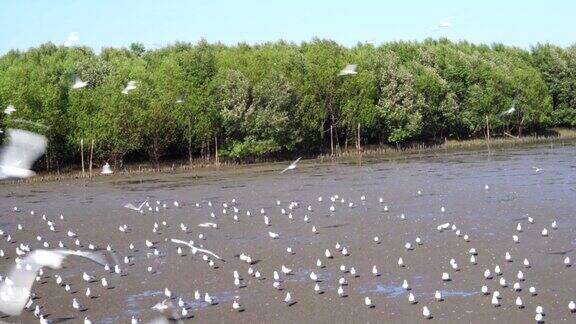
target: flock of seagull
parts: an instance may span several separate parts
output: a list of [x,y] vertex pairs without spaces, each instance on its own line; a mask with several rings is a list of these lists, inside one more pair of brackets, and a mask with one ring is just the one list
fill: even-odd
[[[20,316],[24,310],[32,311],[41,323],[50,323],[42,299],[37,300],[34,290],[35,283],[44,283],[51,279],[67,292],[73,290],[62,274],[48,275],[44,269],[60,270],[67,257],[78,257],[86,259],[101,267],[111,276],[125,276],[137,259],[129,255],[142,244],[148,252],[146,258],[164,256],[157,243],[147,239],[140,243],[132,242],[128,244],[129,251],[123,255],[109,245],[104,249],[94,242],[86,242],[70,229],[64,230],[68,225],[63,215],[51,219],[43,214],[41,218],[34,218],[42,223],[47,231],[64,234],[58,242],[44,238],[42,233],[33,233],[36,239],[26,242],[12,238],[27,230],[20,223],[13,228],[0,228],[0,235],[6,243],[0,246],[0,258],[15,258],[8,275],[0,276],[0,312],[12,316]],[[242,217],[262,217],[262,226],[271,226],[272,215],[277,213],[293,222],[300,216],[306,224],[311,223],[314,209],[318,207],[333,216],[342,209],[355,207],[354,197],[343,198],[336,194],[325,200],[321,195],[304,207],[303,202],[291,201],[286,205],[276,200],[276,209],[271,212],[261,208],[259,213],[241,209],[236,199],[222,203],[222,210],[210,201],[189,204],[192,208],[208,208],[213,221],[200,223],[198,227],[206,230],[219,229],[218,218],[230,216],[235,223]],[[525,258],[515,273],[505,274],[499,264],[484,264],[480,266],[477,259],[480,252],[473,247],[467,250],[470,265],[485,268],[482,279],[485,284],[476,288],[480,293],[489,297],[491,306],[498,307],[503,304],[501,290],[510,289],[514,292],[519,292],[526,288],[532,297],[538,294],[537,286],[528,283],[531,264],[529,259]],[[45,151],[46,141],[42,136],[22,130],[9,129],[10,142],[0,159],[0,179],[8,177],[24,178],[34,175],[29,166]],[[337,242],[332,247],[326,247],[323,254],[317,256],[315,264],[307,275],[313,285],[310,294],[327,294],[327,287],[319,269],[325,269],[328,261],[339,255],[350,256],[350,248]],[[166,287],[164,291],[164,299],[150,307],[163,315],[153,323],[160,323],[167,318],[178,320],[192,318],[192,307]],[[190,250],[192,255],[198,255],[211,268],[217,269],[227,262],[217,252],[205,248],[204,244],[172,238],[166,241],[173,244],[177,255],[185,255],[184,250]],[[283,278],[294,274],[295,270],[283,265],[271,273],[272,289],[285,292],[282,299],[287,306],[296,305],[298,298]],[[359,267],[341,264],[336,271],[341,274],[337,281],[336,295],[343,298],[348,297],[353,280],[360,276]],[[152,202],[147,199],[139,203],[126,203],[124,207],[140,214],[157,213],[168,208],[182,208],[182,202]],[[269,276],[264,274],[250,254],[240,251],[237,255],[240,261],[246,263],[245,273],[257,280],[266,280]],[[91,286],[98,284],[105,288],[109,287],[110,276],[97,278],[84,272],[81,279],[86,285],[83,289],[88,302],[94,295]],[[440,232],[453,232],[465,242],[471,242],[471,237],[454,223],[438,224],[436,230]],[[439,282],[449,283],[454,273],[463,270],[453,257],[449,263],[451,271],[438,274]],[[525,222],[518,222],[511,241],[515,244],[520,244],[520,234],[525,227],[536,226],[534,218],[528,217]],[[419,303],[407,278],[399,285],[406,293],[408,302],[413,305]],[[212,305],[218,305],[217,297],[195,290],[193,299]],[[240,270],[234,268],[232,281],[236,288],[247,287]],[[419,236],[412,242],[406,242],[403,247],[407,254],[425,243]],[[552,221],[549,227],[542,227],[540,235],[545,237],[558,228],[558,221]],[[263,239],[279,240],[284,234],[265,229]],[[76,297],[72,297],[71,306],[80,313],[88,308]],[[356,75],[356,65],[351,64],[340,71],[339,76]],[[541,323],[545,318],[543,307],[539,305],[535,310],[535,321]],[[126,95],[137,88],[137,81],[130,80],[121,93]],[[372,296],[365,295],[362,303],[368,308],[377,308]],[[75,76],[72,89],[80,89],[86,87],[88,83]],[[235,296],[231,304],[231,310],[242,312],[239,296]],[[428,305],[422,305],[422,318],[430,319],[434,317]],[[377,201],[380,212],[387,213],[389,209],[381,196]],[[152,234],[167,226],[168,220],[154,223]],[[278,173],[296,170],[300,157]],[[515,263],[514,256],[506,250],[502,262]],[[518,294],[513,302],[520,309],[525,308],[525,302]],[[381,274],[375,263],[368,274],[377,279]],[[441,290],[435,290],[434,298],[438,303],[445,300]],[[566,301],[568,312],[576,313],[576,305],[573,301]],[[179,227],[185,235],[190,233],[191,226],[181,223]],[[563,260],[564,267],[571,267],[573,261],[567,255]],[[310,224],[310,236],[319,234],[317,226]],[[396,262],[400,269],[406,267],[404,259],[400,256]],[[17,110],[11,104],[4,111],[8,116]],[[113,173],[108,163],[103,166],[103,174]],[[130,228],[126,223],[118,227],[119,232],[126,232]],[[375,244],[381,244],[381,238],[375,235],[371,241]],[[362,194],[359,198],[361,205],[370,201]],[[291,246],[285,246],[286,253],[295,254]],[[132,324],[141,322],[135,315],[130,320]],[[16,214],[23,212],[17,206],[11,211]],[[201,243],[206,239],[202,233],[197,237]],[[303,215],[295,215],[300,208],[305,210]],[[88,317],[84,317],[84,324],[92,323]],[[147,266],[147,272],[154,273],[153,267]],[[496,287],[489,288],[491,282],[497,282]],[[514,113],[514,105],[506,114]],[[537,173],[543,169],[532,167]],[[34,217],[35,211],[29,210],[30,215]],[[423,190],[418,190],[416,195],[420,196]],[[441,207],[440,212],[445,213],[445,207]],[[399,220],[406,220],[403,213]],[[179,96],[176,102],[184,102]],[[484,189],[490,190],[487,184]]]
[[[80,316],[91,299],[93,285],[100,285],[104,288],[109,287],[110,276],[125,276],[138,259],[128,254],[139,248],[145,248],[147,258],[161,256],[169,251],[160,252],[160,246],[147,238],[140,242],[130,242],[124,254],[108,245],[105,249],[94,242],[86,242],[69,227],[63,214],[53,220],[43,215],[34,219],[42,223],[46,230],[55,233],[62,233],[62,238],[57,242],[43,238],[41,233],[30,233],[36,238],[28,242],[17,242],[13,237],[26,230],[21,223],[12,228],[1,228],[0,234],[4,242],[0,251],[0,258],[8,258],[12,249],[15,253],[14,263],[8,274],[0,277],[0,312],[17,317],[25,310],[32,312],[42,324],[49,323],[42,299],[36,300],[33,285],[51,280],[67,292],[71,291],[71,286],[58,271],[49,276],[44,268],[59,270],[67,257],[82,257],[103,268],[107,274],[98,278],[85,272],[81,273],[87,303],[83,303],[76,297],[71,297],[70,303]],[[318,208],[331,215],[356,206],[352,199],[333,195],[326,199],[320,196],[305,206],[303,202],[291,201],[285,206],[278,199],[272,212],[261,208],[258,213],[242,209],[237,199],[221,203],[221,210],[217,204],[210,201],[190,203],[188,207],[202,209],[207,208],[212,221],[200,223],[198,227],[206,230],[217,229],[219,218],[231,218],[235,223],[244,217],[262,217],[263,239],[280,240],[284,234],[269,230],[273,214],[295,221],[300,217],[310,228],[310,236],[319,234],[317,227],[311,224],[314,211]],[[477,257],[483,252],[472,247],[471,237],[455,224],[450,222],[437,225],[437,232],[452,232],[468,244],[467,253],[471,265],[480,269],[485,268],[477,290],[491,300],[490,304],[497,308],[503,303],[501,290],[507,289],[517,293],[525,289],[534,297],[538,294],[537,286],[529,283],[531,265],[530,260],[526,258],[517,264],[518,271],[505,274],[499,264],[479,264]],[[252,256],[244,251],[237,251],[236,257],[245,264],[245,269],[233,269],[231,280],[236,288],[247,287],[242,272],[258,281],[272,278],[271,290],[283,291],[283,301],[288,307],[296,305],[298,298],[284,279],[296,272],[284,264],[270,274],[265,275]],[[330,278],[323,278],[319,269],[324,269],[329,260],[333,260],[339,256],[345,257],[351,254],[350,248],[337,242],[332,247],[326,247],[322,256],[318,255],[307,276],[313,285],[309,294],[329,293],[330,288],[323,283]],[[183,298],[178,296],[167,286],[163,293],[163,299],[150,307],[163,315],[155,322],[160,324],[165,317],[178,321],[191,318],[193,309]],[[204,234],[199,234],[198,239],[200,243],[172,238],[168,242],[172,243],[176,254],[183,256],[188,249],[193,256],[198,256],[212,269],[223,267],[226,261],[217,251],[206,249]],[[336,285],[335,294],[342,298],[348,297],[353,280],[361,275],[358,266],[342,264],[334,270],[340,274]],[[168,208],[182,208],[183,202],[151,201],[147,199],[140,203],[126,203],[123,207],[139,214],[158,213]],[[450,259],[449,270],[438,274],[439,283],[449,283],[456,272],[463,270],[455,259]],[[519,235],[528,227],[537,226],[534,217],[527,217],[524,221],[518,222],[512,237],[513,244],[519,244]],[[217,298],[209,293],[195,290],[194,300],[211,305],[219,304]],[[410,304],[419,303],[408,279],[404,279],[400,285]],[[402,248],[408,253],[425,243],[419,236],[412,242],[406,242]],[[549,226],[541,228],[540,235],[545,237],[560,226],[555,219]],[[544,322],[545,313],[541,305],[535,308],[534,320],[539,323]],[[233,311],[244,312],[239,296],[235,296],[230,305]],[[366,295],[362,297],[365,308],[377,308],[372,295]],[[362,274],[378,279],[382,274],[375,263],[370,271]],[[501,263],[518,262],[509,251],[504,251]],[[423,305],[421,309],[423,319],[430,319],[434,317],[428,305]],[[168,219],[155,223],[150,234],[156,233],[168,223]],[[389,209],[381,196],[376,202],[380,211],[385,214]],[[518,294],[513,303],[520,309],[525,308],[525,302]],[[434,300],[441,303],[446,299],[439,289],[434,292]],[[566,301],[566,310],[575,314],[576,305],[573,301]],[[189,225],[181,223],[179,227],[185,235],[191,233]],[[407,266],[403,257],[399,257],[397,263],[399,270]],[[299,158],[280,173],[296,169]],[[126,232],[131,228],[126,224],[118,226],[119,232]],[[562,262],[566,268],[573,264],[567,255]],[[365,204],[370,200],[362,194],[359,198],[361,204]],[[371,240],[375,244],[381,244],[381,238],[375,235]],[[129,322],[136,324],[141,320],[133,315]],[[285,246],[286,253],[295,254],[291,246]],[[13,214],[25,213],[17,207],[13,207]],[[84,317],[84,324],[92,323],[88,317]],[[146,271],[154,273],[153,267],[148,266]],[[416,196],[422,196],[422,190],[418,190]],[[399,219],[403,221],[407,217],[402,214]],[[441,207],[440,212],[446,213],[445,207]],[[32,217],[36,211],[28,211]],[[487,184],[484,189],[490,190]]]

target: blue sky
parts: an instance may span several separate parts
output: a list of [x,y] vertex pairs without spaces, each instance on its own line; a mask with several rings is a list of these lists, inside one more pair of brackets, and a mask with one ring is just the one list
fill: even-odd
[[428,37],[446,37],[453,40],[466,40],[476,43],[500,42],[526,48],[539,42],[547,42],[566,47],[576,43],[576,2],[555,0],[539,1],[497,0],[398,0],[394,1],[360,0],[353,1],[319,0],[262,1],[250,0],[84,0],[0,0],[0,55],[13,48],[24,49],[49,41],[62,45],[73,31],[77,33],[77,44],[90,46],[98,51],[103,46],[126,46],[135,41],[141,42],[150,47],[181,41],[195,42],[203,37],[210,42],[220,41],[227,44],[242,42],[255,43],[281,39],[298,42],[316,37],[332,39],[346,46],[368,41],[376,44],[396,40],[421,40]]

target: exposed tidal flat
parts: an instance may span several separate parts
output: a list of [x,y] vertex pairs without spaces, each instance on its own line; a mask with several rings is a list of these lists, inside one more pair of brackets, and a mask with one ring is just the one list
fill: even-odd
[[[122,276],[80,259],[70,258],[62,270],[44,269],[44,279],[34,285],[35,301],[50,319],[70,318],[73,323],[87,317],[96,323],[128,323],[132,315],[146,322],[161,314],[150,308],[165,299],[165,288],[186,303],[189,322],[423,322],[422,308],[427,305],[435,322],[533,322],[536,306],[543,306],[546,322],[573,322],[576,317],[568,309],[569,301],[575,299],[576,268],[565,265],[565,257],[575,258],[576,233],[576,147],[571,143],[547,142],[508,147],[423,152],[392,158],[366,154],[361,160],[356,156],[301,161],[296,169],[279,175],[285,164],[270,163],[166,172],[137,172],[85,179],[3,184],[0,188],[0,227],[5,233],[0,244],[6,255],[0,261],[0,272],[4,277],[14,262],[16,247],[22,243],[38,250],[44,241],[55,248],[60,240],[69,249],[88,249],[89,243],[105,250],[109,244],[120,261],[127,255],[129,263],[121,263]],[[189,240],[219,255],[225,262],[213,259],[215,266],[209,266],[200,252],[194,255],[185,245],[180,255],[171,239]],[[4,322],[36,322],[32,312],[25,312],[19,318],[1,317]],[[122,207],[129,202],[137,205],[146,199],[151,207],[142,213]],[[194,298],[195,290],[215,297],[217,306]],[[73,294],[54,282],[57,273],[72,287]],[[316,293],[309,273],[317,273],[322,294]],[[76,298],[87,308],[82,313],[72,308],[72,298]],[[500,307],[491,305],[493,291],[501,292]],[[338,296],[339,278],[345,278],[344,297]],[[81,279],[84,271],[98,279],[90,284]],[[65,234],[70,230],[77,234],[81,247]],[[234,299],[242,305],[243,312],[231,311]],[[204,222],[217,223],[218,229],[197,227]],[[242,285],[234,285],[233,271],[239,271]],[[55,231],[50,231],[41,215],[55,223]],[[239,259],[240,253],[251,255],[252,265]],[[289,307],[284,301],[288,291],[296,303]],[[477,250],[475,265],[470,262],[470,249]],[[248,273],[249,267],[262,273],[259,279]],[[370,297],[375,308],[365,307],[364,297]],[[110,288],[101,287],[100,278],[107,278]],[[84,291],[89,287],[96,298],[87,298]],[[438,225],[450,223],[450,228],[439,232]],[[414,294],[417,304],[408,302],[408,293]],[[438,302],[433,295],[439,290],[444,299]],[[282,265],[293,270],[289,275],[281,272]],[[491,279],[484,278],[486,268],[494,274]],[[442,273],[448,273],[451,281],[442,281]],[[409,283],[411,291],[402,288],[404,279]],[[514,304],[520,296],[524,309]],[[485,284],[490,294],[486,295],[480,291]],[[459,265],[456,271],[451,264],[451,258]],[[536,296],[529,292],[530,286],[536,288]],[[279,280],[282,290],[272,287]],[[268,232],[280,234],[273,240]],[[333,258],[325,258],[326,248]],[[120,232],[119,228],[126,224],[128,229]],[[339,251],[345,246],[348,256]],[[503,274],[494,273],[497,265]],[[349,273],[353,266],[358,276]],[[376,265],[378,277],[371,272]],[[517,281],[521,290],[512,288]],[[512,260],[504,260],[508,251]],[[521,270],[525,279],[517,279]],[[397,265],[401,257],[405,266]],[[324,267],[316,266],[319,258]],[[146,240],[154,244],[147,248]],[[528,258],[530,267],[523,265]]]

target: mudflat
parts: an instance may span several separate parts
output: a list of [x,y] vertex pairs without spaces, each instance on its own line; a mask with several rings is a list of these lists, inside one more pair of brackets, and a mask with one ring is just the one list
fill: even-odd
[[[406,323],[427,321],[421,310],[427,305],[433,322],[460,323],[508,322],[523,323],[534,321],[536,305],[543,306],[545,322],[576,322],[576,314],[569,312],[568,303],[576,298],[576,268],[564,265],[566,256],[576,261],[576,146],[534,146],[490,152],[473,151],[426,155],[390,161],[378,159],[319,163],[301,161],[296,169],[279,175],[285,164],[269,164],[208,171],[167,174],[110,175],[89,180],[67,180],[56,182],[0,185],[0,227],[4,232],[0,245],[6,256],[0,260],[0,273],[4,278],[14,264],[15,250],[21,243],[38,250],[46,242],[56,249],[60,240],[67,248],[87,250],[90,243],[103,250],[109,245],[120,263],[121,276],[80,258],[69,257],[63,270],[44,269],[43,278],[33,286],[34,303],[49,320],[76,323],[87,317],[94,323],[129,323],[132,315],[146,323],[161,314],[150,308],[165,299],[165,288],[170,289],[176,305],[181,297],[189,313],[182,321],[199,322],[243,322],[330,323],[341,322]],[[222,257],[224,262],[211,257],[214,267],[202,258],[203,254],[169,241],[174,238],[189,241]],[[0,317],[3,322],[37,322],[32,312],[24,311],[20,317]],[[143,214],[123,207],[127,202],[137,205],[147,199]],[[71,287],[70,293],[54,281],[56,273]],[[314,291],[315,282],[309,278],[311,271],[318,275],[321,294]],[[491,305],[492,292],[500,291],[499,308]],[[83,312],[72,308],[73,297],[86,307]],[[343,298],[337,293],[340,277],[345,279]],[[205,292],[216,299],[215,306],[203,301]],[[476,264],[469,262],[471,248],[477,249]],[[82,279],[84,271],[97,280],[89,284]],[[279,274],[280,290],[273,287],[275,270]],[[217,223],[218,229],[197,226],[205,222]],[[242,306],[242,313],[231,309],[234,299]],[[289,291],[294,303],[290,307],[283,301]],[[239,287],[234,282],[233,271],[237,270],[241,278]],[[56,223],[52,232],[41,215]],[[252,265],[239,259],[242,253],[251,257]],[[261,273],[260,279],[248,274],[248,268]],[[450,228],[440,232],[437,226],[449,222]],[[366,307],[364,297],[369,297],[375,307]],[[444,300],[438,302],[433,295],[439,290]],[[282,265],[293,270],[289,275],[281,272]],[[416,304],[408,302],[408,293],[415,295]],[[99,283],[103,277],[110,283],[106,289]],[[451,281],[442,281],[443,272],[449,273]],[[491,280],[483,276],[487,268],[493,275]],[[201,301],[194,298],[196,289],[203,295]],[[67,237],[68,229],[76,233],[78,238]],[[449,262],[452,258],[459,265],[456,271]],[[411,286],[409,291],[401,287],[404,280]],[[524,309],[514,304],[520,296]],[[280,234],[277,239],[270,238],[269,232]],[[146,240],[154,243],[152,249],[145,245]],[[521,289],[517,291],[512,287],[517,281]],[[85,297],[88,286],[93,297]],[[512,256],[510,261],[505,260],[506,251]],[[500,285],[500,278],[505,278],[506,286]],[[480,291],[486,284],[489,294]],[[333,258],[324,256],[328,248]],[[182,307],[176,307],[176,313],[181,315]],[[503,274],[494,273],[497,265]],[[549,236],[541,236],[545,227]],[[375,265],[379,275],[371,273]],[[521,270],[525,279],[517,279]],[[522,263],[528,258],[530,268]],[[401,256],[404,266],[397,265]],[[354,267],[357,277],[349,272]],[[535,296],[528,288],[535,287]]]

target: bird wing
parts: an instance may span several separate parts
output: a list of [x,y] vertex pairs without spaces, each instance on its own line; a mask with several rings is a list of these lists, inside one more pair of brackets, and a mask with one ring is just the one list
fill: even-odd
[[32,176],[33,172],[29,170],[34,162],[45,152],[47,144],[46,138],[42,135],[27,131],[18,129],[7,129],[8,139],[8,143],[2,150],[0,157],[0,179],[8,177],[15,177],[20,178]]
[[[38,271],[43,266],[30,261],[30,255],[22,261],[22,268],[18,269],[15,265],[12,268],[8,277],[13,282],[10,286],[5,279],[0,286],[0,312],[10,315],[15,316],[19,315],[23,309],[30,296],[30,292],[36,277]],[[32,269],[26,271],[25,267],[28,263]]]
[[216,227],[216,224],[214,223],[202,223],[197,226],[207,228],[212,227]]
[[128,203],[123,206],[123,207],[134,210],[139,210],[139,208],[135,206],[131,203]]
[[212,252],[208,250],[196,247],[188,242],[176,239],[171,239],[171,240],[173,243],[182,244],[186,245],[193,249],[195,249],[200,252],[207,254],[209,254],[213,256],[217,259],[225,262],[225,260],[220,257]]
[[139,205],[138,210],[140,210],[147,202],[147,200],[144,201]]
[[105,254],[102,253],[92,252],[76,251],[70,250],[54,250],[54,251],[66,256],[71,255],[73,255],[81,257],[86,258],[94,262],[103,266],[108,263]]
[[287,167],[280,172],[280,174],[282,174],[291,168],[289,167],[291,166]]
[[296,159],[292,164],[295,165],[301,160],[301,157],[300,157]]
[[65,256],[53,251],[40,249],[32,252],[22,259],[20,270],[15,264],[12,268],[8,277],[12,281],[11,285],[7,284],[5,280],[0,287],[0,311],[6,314],[15,316],[21,313],[30,296],[30,292],[35,280],[37,273],[41,268],[46,266],[57,269],[61,267],[61,263],[65,258]]

